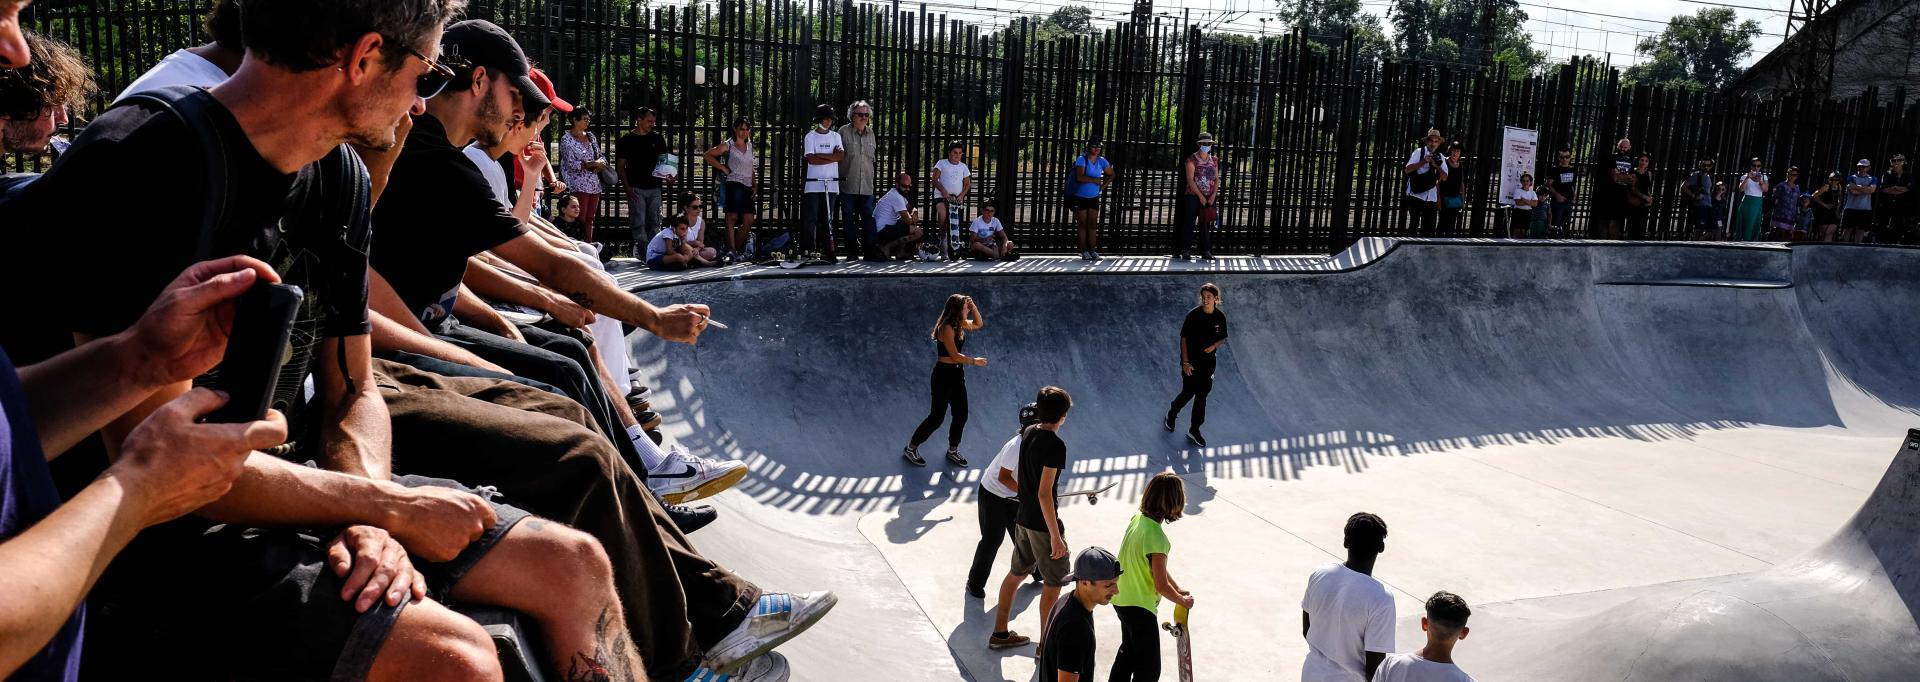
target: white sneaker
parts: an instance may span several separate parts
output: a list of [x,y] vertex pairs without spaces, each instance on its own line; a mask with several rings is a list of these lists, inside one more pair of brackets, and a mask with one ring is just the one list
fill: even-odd
[[714,496],[736,485],[747,475],[749,469],[743,461],[707,459],[690,455],[678,443],[668,446],[667,455],[658,470],[652,470],[647,473],[647,485],[670,505],[677,505]]
[[704,666],[688,677],[685,682],[786,682],[790,676],[790,666],[784,657],[775,651],[749,661],[742,669],[730,675],[718,673]]
[[750,663],[813,625],[837,604],[837,599],[831,592],[818,591],[804,594],[776,593],[763,593],[744,622],[709,651],[707,657],[709,665],[716,671],[727,673],[744,666],[750,670]]

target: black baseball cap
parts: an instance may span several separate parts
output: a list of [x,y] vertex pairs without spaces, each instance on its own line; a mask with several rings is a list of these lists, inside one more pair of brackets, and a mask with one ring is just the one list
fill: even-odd
[[530,76],[531,66],[521,47],[504,29],[486,20],[473,19],[455,23],[444,30],[441,42],[443,61],[456,68],[486,67],[491,71],[497,71],[510,80],[523,97],[523,111],[538,112],[553,105]]

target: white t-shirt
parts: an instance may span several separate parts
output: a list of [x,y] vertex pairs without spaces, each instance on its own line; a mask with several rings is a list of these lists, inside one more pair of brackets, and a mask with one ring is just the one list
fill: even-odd
[[186,85],[212,88],[230,77],[216,65],[202,57],[183,49],[170,54],[124,89],[115,99],[116,103],[130,95],[174,85]]
[[991,240],[996,233],[1000,232],[1003,228],[1001,221],[996,217],[989,222],[985,222],[982,217],[976,216],[970,224],[970,230],[982,240]]
[[[1744,174],[1740,176],[1740,184],[1744,196],[1753,197],[1762,197],[1763,195],[1759,182],[1755,182],[1750,180],[1748,175]],[[1760,176],[1761,182],[1765,181],[1767,177],[1763,172]]]
[[982,477],[981,486],[990,493],[1009,500],[1017,499],[1018,495],[1017,491],[1006,487],[998,480],[998,471],[1003,468],[1008,469],[1011,475],[1017,481],[1019,466],[1019,457],[1022,440],[1021,435],[1015,434],[1000,450],[986,468]]
[[969,166],[964,163],[952,163],[945,159],[941,159],[934,164],[933,169],[939,172],[938,181],[942,190],[947,194],[957,195],[962,191],[964,181],[972,175]]
[[[805,192],[838,192],[839,163],[814,164],[808,163],[805,187]],[[821,132],[816,126],[804,136],[804,154],[830,154],[838,150],[844,150],[843,139],[837,131]]]
[[[1413,176],[1436,172],[1430,165],[1424,164],[1412,175],[1404,175],[1407,190],[1405,194],[1430,202],[1438,202],[1437,184],[1424,192],[1416,193],[1411,191],[1410,181]],[[1420,162],[1424,159],[1442,156],[1438,150],[1428,153],[1424,145],[1415,149],[1402,167]]]
[[648,244],[646,252],[646,261],[650,262],[656,258],[667,254],[676,240],[673,229],[661,229]]
[[463,154],[476,165],[487,181],[494,198],[502,205],[511,208],[512,204],[508,200],[508,181],[504,169],[497,160],[487,158],[486,152],[476,144],[470,144],[463,149]]
[[[1525,200],[1537,202],[1539,198],[1536,190],[1524,189],[1515,189],[1513,197],[1515,201],[1514,206],[1519,207],[1518,200]],[[1535,204],[1529,204],[1526,208],[1530,208]]]
[[889,191],[876,203],[873,216],[876,233],[901,221],[898,214],[911,208],[907,198],[896,188]]
[[1310,577],[1301,608],[1310,618],[1307,638],[1310,650],[1302,668],[1302,682],[1367,682],[1365,671],[1365,652],[1387,653],[1394,649],[1395,607],[1391,594],[1379,580],[1336,563],[1316,570]]
[[1474,682],[1473,678],[1454,664],[1432,662],[1412,653],[1396,653],[1387,655],[1375,674],[1372,682]]

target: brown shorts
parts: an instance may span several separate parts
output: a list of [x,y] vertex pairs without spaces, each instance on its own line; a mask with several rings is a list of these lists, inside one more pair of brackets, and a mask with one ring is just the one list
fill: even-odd
[[1013,554],[1010,575],[1029,575],[1037,570],[1047,586],[1062,587],[1066,585],[1065,578],[1070,571],[1067,558],[1051,559],[1051,540],[1047,531],[1038,531],[1016,524],[1013,529]]

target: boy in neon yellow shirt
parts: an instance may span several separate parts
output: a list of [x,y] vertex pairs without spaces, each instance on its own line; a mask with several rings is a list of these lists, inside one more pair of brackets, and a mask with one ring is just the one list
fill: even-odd
[[1168,560],[1171,544],[1161,526],[1182,518],[1186,500],[1183,480],[1172,472],[1157,474],[1147,485],[1140,504],[1140,513],[1134,517],[1125,533],[1119,554],[1122,569],[1117,596],[1112,602],[1122,627],[1122,642],[1113,665],[1111,680],[1155,681],[1159,679],[1161,666],[1156,609],[1162,597],[1191,610],[1194,604],[1192,593],[1183,589],[1168,571]]

